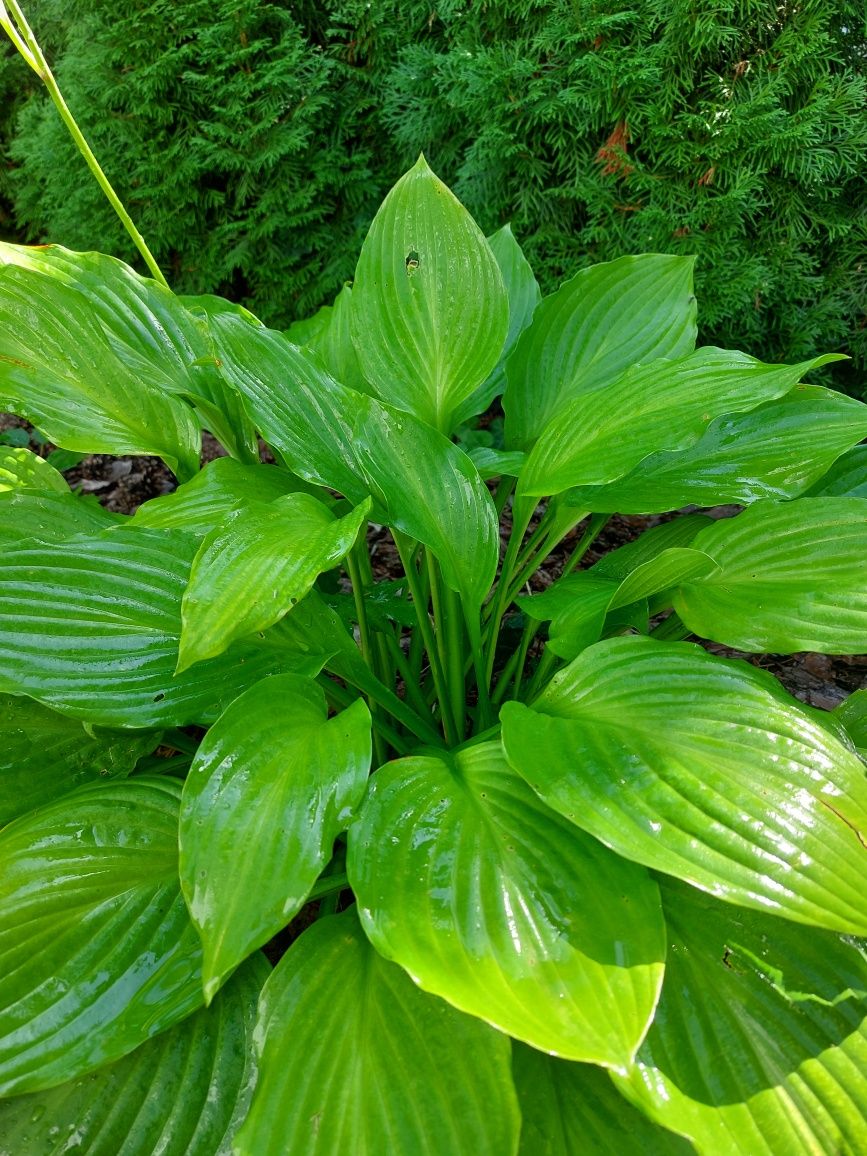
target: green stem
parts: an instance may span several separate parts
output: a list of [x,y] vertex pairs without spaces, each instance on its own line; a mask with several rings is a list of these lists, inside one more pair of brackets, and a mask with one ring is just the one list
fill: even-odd
[[0,2],[0,22],[15,46],[28,64],[44,83],[63,121],[96,180],[145,262],[153,277],[168,290],[168,283],[148,247],[107,178],[73,116],[47,63],[38,42],[16,0],[5,0],[17,26],[17,30],[5,16],[3,4]]
[[559,658],[546,648],[543,653],[528,686],[525,701],[531,703],[552,674]]
[[409,662],[401,647],[399,637],[392,635],[387,635],[383,637],[388,647],[392,662],[404,684],[407,698],[411,700],[413,707],[424,720],[429,713],[429,709],[419,685],[418,678],[414,675]]
[[666,641],[679,641],[688,637],[692,632],[679,618],[676,613],[672,613],[650,632],[650,636],[656,639]]
[[201,741],[188,735],[179,728],[173,728],[164,732],[162,738],[162,744],[190,756],[194,756],[198,750]]
[[485,640],[487,648],[487,656],[483,684],[486,688],[490,687],[495,659],[498,634],[503,615],[509,603],[508,594],[516,559],[525,533],[535,509],[535,499],[523,500],[516,498],[513,504],[512,513],[513,519],[512,528],[494,598],[494,608],[489,618]]
[[312,901],[334,893],[338,893],[349,886],[348,878],[345,872],[332,875],[321,877],[314,885],[307,897],[307,901]]
[[496,510],[498,517],[501,515],[506,503],[514,490],[516,479],[511,477],[504,476],[500,478],[495,491],[494,500]]
[[425,552],[428,573],[437,645],[441,667],[445,677],[447,698],[443,706],[444,716],[450,719],[457,743],[463,739],[466,697],[462,656],[463,650],[462,615],[457,598],[442,582],[436,560],[427,548]]

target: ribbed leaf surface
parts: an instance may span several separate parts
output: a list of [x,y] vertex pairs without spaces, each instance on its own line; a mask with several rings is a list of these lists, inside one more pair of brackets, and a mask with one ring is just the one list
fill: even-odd
[[0,554],[0,692],[25,693],[68,714],[100,725],[143,727],[187,724],[213,715],[263,675],[286,669],[319,670],[312,660],[269,649],[266,644],[241,642],[228,653],[175,677],[181,626],[181,601],[198,541],[176,532],[123,529],[49,546],[31,543],[7,546]]
[[504,745],[510,762],[549,805],[625,857],[682,878],[730,902],[777,913],[805,923],[859,933],[867,932],[867,894],[863,885],[867,854],[860,832],[867,833],[867,781],[862,763],[767,676],[744,664],[716,658],[694,645],[623,637],[593,645],[555,677],[531,708],[508,702],[501,712]]
[[43,459],[28,449],[0,445],[0,492],[11,490],[25,490],[48,491],[64,494],[69,493],[69,487],[61,473]]
[[448,435],[455,428],[454,413],[484,381],[498,361],[509,327],[509,304],[501,272],[490,246],[466,209],[421,158],[391,189],[377,213],[363,245],[356,271],[350,303],[351,331],[362,373],[380,398]]
[[231,1156],[233,1136],[247,1112],[255,1076],[252,1041],[259,992],[271,969],[259,954],[238,970],[208,1010],[199,1010],[179,1024],[148,1041],[128,1055],[77,1080],[50,1089],[0,1101],[0,1156],[85,1154],[97,1156]]
[[624,1090],[660,1123],[689,1135],[699,1151],[710,1156],[816,1156],[827,1153],[855,1154],[863,1151],[867,1116],[867,965],[859,942],[720,903],[687,887],[665,882],[663,889],[671,942],[664,989],[656,1017]]
[[256,1041],[259,1057],[259,1076],[250,1113],[237,1139],[236,1156],[386,1156],[442,1156],[467,1152],[477,1156],[516,1156],[520,1122],[510,1071],[510,1043],[504,1036],[419,990],[398,967],[379,957],[362,933],[353,909],[341,915],[320,920],[305,932],[282,959],[263,990]]
[[229,972],[252,951],[284,927],[298,911],[332,854],[335,837],[346,829],[363,796],[371,761],[370,714],[361,700],[329,721],[324,692],[312,681],[289,675],[264,679],[235,701],[204,737],[184,787],[180,826],[180,865],[182,888],[204,946],[203,983],[209,999]]
[[128,781],[85,786],[8,825],[0,834],[0,1094],[33,1091],[70,1080],[130,1052],[201,1005],[201,951],[180,892],[177,868],[177,828],[180,785],[167,778],[137,778]]
[[271,503],[253,503],[228,515],[221,525],[207,535],[193,561],[189,581],[182,603],[182,627],[177,672],[224,652],[233,641],[269,627],[303,599],[320,573],[334,567],[350,550],[371,508],[369,499],[343,518],[335,519],[325,505],[307,494],[289,494]]
[[[571,487],[603,484],[623,477],[648,455],[664,450],[685,450],[697,442],[715,417],[754,409],[760,403],[788,393],[809,370],[838,359],[834,354],[790,366],[765,364],[743,353],[704,347],[676,361],[662,360],[632,367],[604,387],[586,391],[559,410],[539,438],[521,474],[518,493],[530,496],[554,495]],[[580,494],[576,504],[587,509]]]
[[838,459],[823,478],[808,491],[811,496],[843,496],[867,498],[867,445],[859,445],[849,450]]
[[499,743],[485,743],[444,758],[420,757],[401,759],[377,770],[358,822],[350,829],[348,869],[364,929],[381,954],[400,963],[420,986],[533,1046],[570,1058],[617,1066],[629,1062],[650,1021],[662,976],[665,945],[655,886],[644,871],[605,850],[595,839],[577,836],[575,828],[545,807],[506,764]]
[[615,381],[631,366],[661,358],[682,358],[694,348],[696,333],[696,307],[692,289],[693,258],[649,254],[621,258],[582,270],[539,304],[529,327],[523,332],[506,366],[507,387],[503,403],[506,414],[506,433],[508,448],[529,448],[546,426],[574,397]]
[[333,306],[326,306],[315,316],[323,321],[320,328],[308,338],[293,325],[286,334],[294,344],[304,345],[318,355],[330,376],[344,385],[367,394],[374,392],[364,377],[351,335],[352,289],[346,283],[335,299]]
[[68,491],[64,494],[53,490],[14,489],[0,493],[0,545],[13,547],[28,537],[40,542],[62,542],[79,534],[92,535],[123,522],[123,516],[105,510],[92,496],[79,496]]
[[0,698],[0,825],[45,804],[87,782],[124,774],[133,769],[136,760],[156,747],[159,736],[153,732],[127,733],[95,730],[89,733],[80,721],[65,717],[28,698],[2,694]]
[[805,498],[789,503],[759,502],[734,519],[724,519],[702,531],[694,541],[695,548],[709,554],[719,569],[698,580],[683,584],[676,593],[673,606],[686,625],[699,636],[745,650],[780,653],[810,650],[833,654],[867,653],[867,585],[864,568],[867,557],[867,507],[861,498]]

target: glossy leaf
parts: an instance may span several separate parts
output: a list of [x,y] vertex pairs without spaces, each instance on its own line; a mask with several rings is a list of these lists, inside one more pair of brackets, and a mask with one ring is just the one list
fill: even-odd
[[137,760],[156,747],[159,736],[151,732],[128,733],[85,729],[80,721],[67,718],[28,698],[0,694],[0,825],[43,805],[87,782],[123,775],[132,770]]
[[466,451],[479,472],[481,477],[486,480],[503,476],[518,477],[526,459],[526,455],[519,451],[501,451],[490,447],[478,446]]
[[62,475],[51,465],[28,449],[0,445],[0,492],[23,490],[54,492],[62,494],[69,493],[69,487]]
[[69,1080],[124,1055],[201,1005],[201,951],[181,895],[177,872],[177,822],[180,785],[166,778],[140,779],[86,786],[6,826],[0,839],[0,1094],[34,1091]]
[[509,329],[509,303],[499,266],[488,242],[465,208],[421,158],[391,189],[377,213],[362,247],[352,288],[350,322],[354,344],[363,375],[381,399],[448,435],[456,428],[455,412],[480,386],[497,363]]
[[370,794],[349,834],[348,870],[363,927],[379,952],[402,965],[421,987],[531,1045],[562,1056],[615,1066],[629,1062],[650,1021],[662,978],[665,942],[655,886],[645,872],[608,851],[544,806],[505,762],[499,743],[490,742],[442,757],[407,757],[381,767],[371,779]]
[[417,989],[401,969],[379,957],[363,935],[353,909],[341,915],[320,920],[303,933],[280,962],[263,990],[256,1039],[260,1072],[251,1109],[236,1142],[236,1156],[335,1156],[382,1156],[386,1153],[432,1156],[465,1152],[478,1156],[516,1156],[520,1121],[510,1071],[510,1044],[504,1036]]
[[237,699],[205,736],[185,782],[180,824],[180,869],[183,892],[204,945],[203,981],[206,999],[210,999],[234,966],[283,928],[302,907],[312,887],[331,857],[336,836],[346,829],[363,796],[371,761],[370,711],[360,700],[329,721],[324,692],[312,681],[289,675],[264,679]]
[[298,348],[293,347],[278,333],[258,327],[230,313],[214,313],[211,322],[222,367],[246,397],[263,436],[283,455],[288,465],[304,479],[336,489],[357,505],[370,495],[374,500],[374,516],[430,547],[439,560],[447,585],[461,593],[469,606],[480,606],[493,581],[499,550],[498,524],[492,499],[471,461],[458,447],[410,415],[338,384]]
[[862,1150],[867,1106],[867,969],[862,944],[831,933],[807,929],[767,915],[730,907],[689,888],[666,882],[663,889],[671,942],[665,986],[656,1017],[628,1080],[616,1080],[656,1121],[691,1137],[700,1152],[723,1156],[777,1156],[781,1153],[855,1153]]
[[259,990],[271,971],[262,955],[257,955],[237,971],[209,1009],[201,1009],[121,1059],[78,1079],[53,1088],[0,1101],[0,1156],[22,1156],[25,1152],[56,1156],[74,1151],[99,1156],[231,1156],[233,1138],[248,1109],[255,1075],[252,1046]]
[[862,689],[854,692],[837,707],[833,713],[835,718],[841,723],[854,744],[864,752],[867,752],[867,689]]
[[[57,245],[31,247],[4,245],[0,249],[0,264],[6,262],[44,275],[69,290],[69,300],[98,323],[118,359],[140,381],[160,393],[169,392],[186,397],[198,407],[204,423],[231,453],[251,461],[258,461],[258,448],[254,431],[237,395],[227,386],[210,356],[205,332],[178,297],[152,279],[140,276],[120,260],[97,252],[76,253]],[[197,298],[185,298],[185,303],[196,304]]]
[[621,258],[582,270],[536,307],[531,325],[523,332],[506,366],[507,386],[503,401],[508,449],[526,449],[537,439],[547,424],[574,398],[616,381],[631,367],[661,358],[682,358],[694,350],[696,334],[696,307],[692,289],[693,258],[648,254]]
[[694,645],[623,637],[593,645],[557,675],[531,708],[511,702],[502,708],[503,742],[510,762],[549,805],[622,856],[683,879],[726,900],[818,926],[859,933],[867,932],[867,897],[863,884],[867,853],[860,831],[867,833],[867,782],[861,762],[766,674],[744,664],[716,658]]
[[289,494],[268,504],[255,503],[234,512],[205,537],[193,561],[189,582],[182,601],[182,628],[177,669],[179,673],[204,660],[222,654],[233,641],[271,626],[306,595],[320,573],[333,567],[348,553],[366,520],[371,505],[368,499],[345,517],[335,519],[326,506],[307,494]]
[[867,445],[859,445],[849,450],[838,459],[824,476],[809,491],[810,496],[843,496],[867,498]]
[[191,476],[198,468],[200,430],[190,406],[145,379],[119,356],[96,317],[87,298],[52,276],[6,263],[11,246],[0,246],[0,318],[3,322],[0,346],[0,409],[18,414],[36,425],[49,439],[62,447],[90,452],[160,455],[180,478]]
[[580,487],[570,492],[569,500],[577,506],[600,512],[657,513],[692,504],[707,506],[730,503],[748,504],[762,498],[791,498],[800,494],[827,471],[836,457],[867,435],[867,405],[829,390],[802,386],[784,397],[744,414],[727,415],[717,419],[691,448],[677,452],[661,452],[646,458],[621,479],[604,486]]
[[343,286],[332,307],[326,307],[326,322],[308,341],[302,341],[289,330],[289,340],[296,344],[305,345],[319,356],[327,372],[337,381],[346,386],[364,393],[372,393],[371,387],[364,377],[351,335],[352,291],[348,284]]
[[697,635],[744,650],[781,653],[809,650],[832,654],[867,653],[867,587],[862,573],[867,552],[867,509],[862,498],[803,498],[791,503],[758,502],[734,519],[724,519],[705,529],[694,539],[694,547],[709,555],[720,568],[700,579],[682,584],[674,597],[674,608],[684,623]]
[[513,1047],[513,1070],[522,1116],[520,1156],[676,1156],[690,1156],[695,1150],[689,1142],[653,1123],[627,1101],[615,1087],[608,1073],[595,1066],[564,1061],[517,1043]]
[[321,664],[314,655],[294,655],[287,649],[277,651],[258,639],[240,642],[226,654],[175,677],[181,627],[181,603],[198,540],[176,532],[137,530],[124,527],[91,537],[80,537],[51,545],[33,543],[9,544],[0,552],[0,692],[26,694],[73,717],[103,726],[148,727],[185,724],[210,718],[261,677],[284,669],[316,674]]
[[62,494],[53,491],[13,490],[0,493],[0,546],[13,546],[28,538],[44,543],[65,541],[79,534],[93,535],[124,522],[124,518],[105,509],[91,496],[80,496],[69,492]]
[[[556,494],[571,487],[606,484],[623,477],[649,455],[665,450],[685,450],[697,443],[715,417],[753,410],[758,404],[787,394],[809,370],[838,359],[837,355],[828,355],[790,366],[765,364],[745,354],[712,348],[702,348],[676,361],[660,360],[629,369],[604,387],[586,391],[558,411],[530,453],[519,483],[519,495],[538,496]],[[582,494],[574,499],[583,509]]]

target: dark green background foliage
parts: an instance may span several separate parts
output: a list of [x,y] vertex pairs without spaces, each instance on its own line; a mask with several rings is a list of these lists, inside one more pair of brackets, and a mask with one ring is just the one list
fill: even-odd
[[[86,0],[29,0],[31,23],[48,42],[70,104],[177,290],[232,293],[272,324],[283,325],[330,299],[352,271],[361,239],[383,194],[421,149],[488,233],[509,220],[547,292],[581,266],[642,250],[698,254],[696,277],[704,342],[738,346],[768,360],[796,360],[818,350],[847,350],[862,366],[867,357],[867,216],[867,93],[864,13],[860,0],[721,0],[713,5],[677,0],[637,0],[629,7],[606,0],[523,0],[460,4],[453,0],[322,0],[300,3],[258,3],[253,0]],[[20,110],[0,193],[12,200],[18,228],[31,239],[51,238],[77,248],[100,247],[132,260],[131,248],[44,97],[15,101]],[[0,95],[22,91],[23,69],[3,66]],[[858,368],[847,367],[837,381],[860,393]]]

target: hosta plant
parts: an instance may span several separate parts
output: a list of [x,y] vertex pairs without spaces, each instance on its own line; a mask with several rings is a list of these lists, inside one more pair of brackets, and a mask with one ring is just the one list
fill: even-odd
[[[863,691],[829,714],[796,701],[763,669],[707,652],[705,639],[745,652],[867,652],[866,405],[801,380],[830,356],[787,366],[696,344],[690,260],[645,254],[585,269],[544,300],[508,226],[488,239],[422,159],[389,193],[362,248],[355,279],[326,311],[283,334],[217,297],[181,298],[108,256],[4,245],[0,251],[0,403],[67,451],[159,455],[178,476],[178,489],[120,517],[70,490],[61,474],[24,447],[0,448],[0,1153],[520,1156],[857,1153],[867,1134],[867,710]],[[658,515],[643,535],[600,558],[592,543],[614,513]],[[212,431],[227,453],[199,469],[201,428]]]

